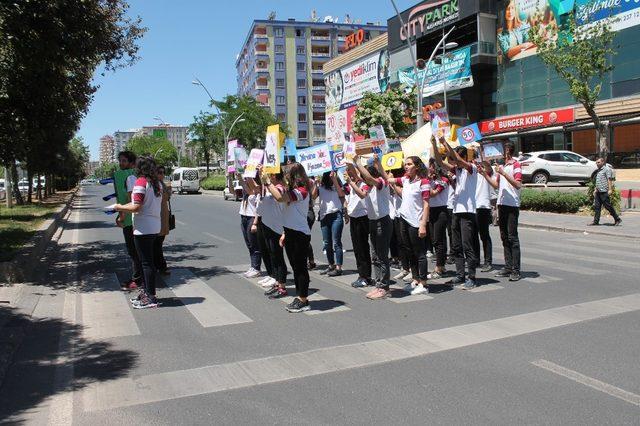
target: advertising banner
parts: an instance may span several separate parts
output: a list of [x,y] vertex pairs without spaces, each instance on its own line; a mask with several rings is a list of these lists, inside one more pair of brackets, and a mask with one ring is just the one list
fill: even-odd
[[234,155],[234,161],[235,169],[234,171],[238,173],[244,173],[244,169],[248,158],[246,150],[242,147],[235,147],[233,151]]
[[264,151],[260,149],[252,149],[247,160],[243,174],[243,178],[255,178],[257,173],[257,166],[262,163],[264,155]]
[[[427,97],[444,92],[446,81],[446,88],[448,91],[471,87],[474,85],[473,77],[471,71],[471,47],[465,47],[445,54],[440,65],[432,61],[427,69],[418,71],[418,81],[423,87],[423,96]],[[398,77],[400,82],[411,87],[415,86],[414,70],[412,66],[398,71]]]
[[318,176],[328,171],[332,171],[332,163],[328,144],[324,143],[325,144],[318,145],[297,151],[296,161],[302,164],[309,176]]
[[608,18],[615,18],[615,22],[612,22],[611,27],[613,31],[619,31],[640,24],[640,1],[618,0],[576,0],[576,18],[578,25],[589,25]]
[[480,129],[483,134],[499,133],[533,127],[542,127],[546,126],[574,122],[574,108],[565,108],[556,110],[537,112],[527,114],[502,117],[492,120],[480,122]]
[[280,172],[280,164],[278,152],[280,147],[279,141],[280,129],[278,124],[267,127],[264,155],[264,171],[267,173],[271,173],[275,174]]

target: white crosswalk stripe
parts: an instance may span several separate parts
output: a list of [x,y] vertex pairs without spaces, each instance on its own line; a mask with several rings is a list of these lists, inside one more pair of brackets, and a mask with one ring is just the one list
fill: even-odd
[[[566,251],[562,253],[562,257],[566,259],[573,259],[581,261],[605,265],[610,265],[623,267],[638,268],[638,261],[633,262],[616,259],[611,256],[606,256],[602,254],[599,256],[589,256],[582,254],[578,254]],[[536,254],[549,254],[549,249],[527,248],[526,251]],[[603,273],[607,271],[602,271],[599,273]]]

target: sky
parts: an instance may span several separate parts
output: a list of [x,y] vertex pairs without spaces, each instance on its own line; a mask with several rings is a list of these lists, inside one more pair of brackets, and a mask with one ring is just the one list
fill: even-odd
[[[313,8],[319,16],[338,16],[342,23],[346,14],[363,22],[381,22],[386,26],[386,20],[395,14],[390,0],[352,0],[347,2],[335,0],[273,0],[269,2],[253,0],[220,1],[216,0],[129,0],[131,16],[139,15],[148,31],[140,42],[140,60],[134,65],[103,76],[96,74],[95,83],[100,86],[78,133],[90,147],[92,160],[98,160],[99,137],[117,131],[157,124],[156,116],[173,125],[189,125],[194,115],[208,108],[208,97],[202,88],[191,84],[195,75],[203,82],[216,99],[237,92],[235,61],[254,19],[266,19],[270,11],[276,11],[276,19],[295,18],[300,21],[308,21]],[[417,4],[420,0],[395,0],[401,11]]]

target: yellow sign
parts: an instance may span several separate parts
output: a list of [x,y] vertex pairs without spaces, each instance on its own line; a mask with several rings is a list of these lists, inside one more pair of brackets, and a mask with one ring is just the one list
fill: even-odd
[[265,147],[263,169],[265,173],[275,174],[280,172],[280,163],[279,152],[282,140],[279,125],[276,124],[268,127],[267,129]]
[[382,165],[384,170],[387,171],[392,170],[399,169],[403,167],[403,161],[404,157],[403,152],[394,152],[386,154],[382,157]]

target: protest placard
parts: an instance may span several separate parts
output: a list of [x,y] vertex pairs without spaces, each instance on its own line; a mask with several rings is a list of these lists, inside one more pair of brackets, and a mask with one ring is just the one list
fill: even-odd
[[474,123],[468,126],[457,129],[458,137],[458,142],[463,146],[469,143],[478,141],[482,139],[482,135],[480,131],[477,123]]
[[384,155],[381,162],[384,170],[387,171],[398,169],[403,167],[403,162],[404,156],[402,152],[392,152]]
[[296,155],[297,149],[296,144],[296,140],[292,138],[288,138],[285,142],[285,155],[288,156],[295,157]]
[[384,129],[382,125],[377,125],[369,128],[369,134],[371,141],[372,151],[377,154],[381,156],[389,151],[389,147]]
[[344,159],[345,163],[353,164],[356,153],[356,143],[351,134],[347,133],[343,133],[343,147]]
[[301,164],[302,164],[309,176],[316,176],[321,175],[325,172],[332,170],[332,165],[330,151],[327,143],[317,145],[304,149],[298,150],[296,156],[296,161]]
[[255,178],[257,171],[257,166],[262,164],[263,159],[264,155],[264,151],[260,149],[252,149],[247,160],[243,174],[243,178]]
[[450,137],[451,126],[449,120],[448,112],[444,109],[438,109],[427,112],[429,116],[431,124],[432,133],[435,137],[437,141],[438,140],[443,137],[447,140],[451,140]]
[[279,133],[280,135],[279,125],[276,124],[268,127],[266,135],[264,154],[264,173],[280,173],[279,147]]
[[492,142],[490,143],[486,143],[481,146],[483,160],[489,161],[487,160],[499,159],[503,158],[504,154],[503,146],[501,142]]
[[241,147],[235,147],[233,151],[234,157],[235,172],[239,173],[243,173],[244,171],[248,156],[245,148]]

